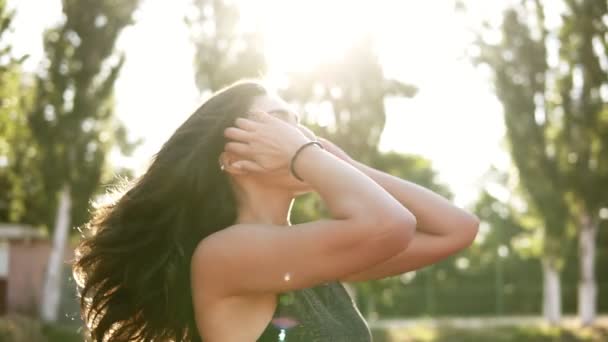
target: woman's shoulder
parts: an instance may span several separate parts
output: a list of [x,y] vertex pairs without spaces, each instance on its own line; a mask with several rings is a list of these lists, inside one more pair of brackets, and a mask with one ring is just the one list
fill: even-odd
[[202,264],[203,263],[216,253],[229,250],[235,247],[238,247],[238,243],[242,242],[246,233],[245,228],[246,225],[237,223],[226,227],[212,233],[200,240],[195,247],[192,256],[192,263]]

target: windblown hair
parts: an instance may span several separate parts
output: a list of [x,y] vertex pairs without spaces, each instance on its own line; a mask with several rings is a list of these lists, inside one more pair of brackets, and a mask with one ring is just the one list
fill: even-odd
[[97,342],[108,341],[201,341],[195,322],[191,291],[190,272],[191,257],[196,246],[205,237],[234,223],[237,215],[236,199],[227,174],[219,169],[219,156],[225,144],[224,129],[233,125],[235,118],[245,116],[254,98],[268,92],[261,83],[253,81],[240,81],[214,94],[181,125],[155,155],[147,171],[124,190],[117,199],[96,208],[90,221],[84,225],[86,236],[77,247],[72,271],[79,292],[81,316],[86,324],[87,338]]

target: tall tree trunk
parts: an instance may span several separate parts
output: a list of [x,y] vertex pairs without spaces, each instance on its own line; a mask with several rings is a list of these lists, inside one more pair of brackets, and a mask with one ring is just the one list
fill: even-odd
[[47,322],[53,322],[57,320],[64,263],[63,262],[65,247],[69,231],[71,208],[70,186],[65,184],[60,193],[59,203],[57,211],[53,239],[53,244],[50,256],[48,261],[42,297],[42,301],[40,314],[42,319]]
[[597,223],[591,217],[587,212],[582,216],[581,224],[582,224],[579,236],[579,250],[580,276],[578,290],[578,312],[580,320],[583,325],[588,325],[592,324],[596,317],[597,309],[596,305],[597,293],[597,286],[595,276],[596,237],[598,229]]
[[370,295],[368,296],[367,297],[367,305],[366,303],[367,309],[366,316],[366,320],[370,321],[370,322],[378,320],[378,316],[376,304],[376,299],[374,295]]
[[545,257],[542,261],[543,273],[543,315],[550,324],[558,324],[561,319],[561,293],[560,274],[552,258]]

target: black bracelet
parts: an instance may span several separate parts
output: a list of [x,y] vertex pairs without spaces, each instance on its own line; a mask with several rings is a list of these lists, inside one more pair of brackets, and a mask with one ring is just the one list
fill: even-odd
[[323,145],[318,141],[311,141],[306,143],[299,147],[297,151],[296,151],[291,159],[289,168],[294,177],[303,182],[304,180],[296,174],[295,170],[294,169],[294,163],[295,159],[301,150],[307,146],[315,144],[319,146],[322,149],[324,149]]

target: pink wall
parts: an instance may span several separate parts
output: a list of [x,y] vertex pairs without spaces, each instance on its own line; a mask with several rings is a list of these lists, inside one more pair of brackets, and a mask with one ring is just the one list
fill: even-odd
[[[7,308],[8,312],[17,312],[37,314],[41,296],[47,261],[51,250],[51,242],[47,240],[41,240],[37,239],[28,241],[20,240],[11,240],[9,246],[9,259],[7,293]],[[67,248],[63,261],[68,263],[73,256],[73,249]]]

